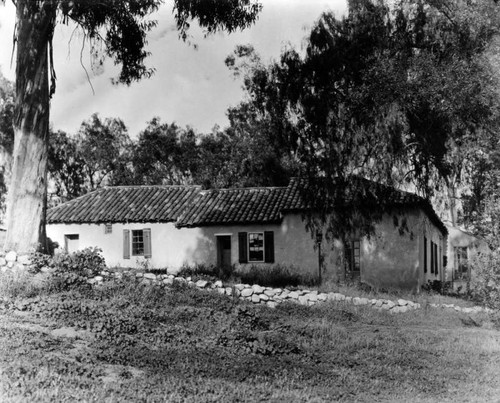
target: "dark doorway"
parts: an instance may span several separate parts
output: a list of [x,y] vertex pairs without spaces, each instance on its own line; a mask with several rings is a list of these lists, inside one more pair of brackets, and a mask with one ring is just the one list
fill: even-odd
[[223,235],[221,236],[217,236],[217,266],[223,268],[227,268],[231,267],[231,235]]

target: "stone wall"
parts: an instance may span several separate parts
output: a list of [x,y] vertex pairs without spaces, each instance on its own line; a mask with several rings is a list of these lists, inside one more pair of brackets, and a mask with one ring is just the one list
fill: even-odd
[[[423,308],[421,304],[403,299],[392,300],[382,299],[372,299],[347,296],[343,294],[334,292],[322,293],[315,290],[292,290],[285,288],[275,288],[244,284],[226,285],[220,280],[213,282],[203,280],[193,281],[191,277],[186,278],[169,274],[160,274],[135,272],[118,272],[104,271],[98,276],[88,281],[92,284],[97,284],[117,278],[129,278],[147,284],[162,286],[172,286],[174,282],[183,283],[199,289],[208,290],[250,302],[257,305],[265,305],[272,308],[283,302],[288,302],[311,306],[327,301],[336,301],[357,306],[366,306],[392,313],[402,313]],[[491,312],[491,309],[477,306],[468,308],[464,308],[451,304],[428,304],[434,308],[452,309],[466,313]]]
[[[211,282],[204,280],[193,281],[191,277],[184,278],[170,274],[158,274],[133,271],[114,272],[110,271],[103,271],[97,276],[88,280],[89,284],[98,284],[115,279],[121,279],[126,278],[148,284],[160,286],[172,286],[174,282],[183,283],[196,288],[211,291],[245,300],[254,304],[265,305],[272,308],[283,302],[288,302],[311,306],[327,301],[335,301],[358,306],[367,306],[379,310],[383,310],[393,313],[401,313],[423,308],[419,303],[403,299],[394,300],[380,299],[372,299],[347,296],[337,292],[322,293],[315,290],[292,290],[285,288],[275,288],[244,284],[224,285],[222,281]],[[18,255],[12,251],[5,254],[0,254],[0,272],[23,270],[29,268],[31,263],[28,255]],[[428,304],[434,308],[452,309],[466,313],[492,312],[491,309],[477,306],[468,308],[464,308],[451,304]]]

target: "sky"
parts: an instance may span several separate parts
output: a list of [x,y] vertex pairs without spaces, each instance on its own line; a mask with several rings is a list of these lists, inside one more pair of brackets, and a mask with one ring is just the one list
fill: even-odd
[[[96,112],[102,117],[117,117],[123,120],[133,138],[146,127],[147,122],[157,115],[165,123],[176,123],[183,127],[188,125],[199,133],[209,133],[216,124],[223,129],[228,123],[226,112],[228,107],[235,106],[244,99],[245,94],[241,87],[243,83],[234,78],[224,63],[225,58],[240,44],[252,44],[265,63],[279,58],[281,50],[288,46],[294,46],[299,51],[304,49],[304,40],[314,23],[323,11],[332,11],[339,17],[346,12],[346,0],[261,0],[263,8],[256,23],[249,29],[231,34],[220,33],[204,38],[202,33],[196,26],[191,32],[191,42],[197,44],[196,48],[178,39],[178,35],[172,15],[172,1],[168,0],[154,16],[159,25],[149,33],[147,50],[152,53],[146,62],[148,67],[154,67],[156,71],[153,77],[128,86],[111,84],[111,79],[118,76],[118,69],[109,59],[101,68],[91,68],[89,47],[85,45],[81,33],[72,26],[57,25],[54,40],[54,57],[57,80],[57,87],[51,103],[51,123],[54,130],[63,130],[69,133],[75,133],[82,122]],[[15,63],[11,65],[13,31],[15,22],[15,10],[11,0],[7,0],[4,6],[0,5],[0,70],[5,77],[13,81],[15,77]]]

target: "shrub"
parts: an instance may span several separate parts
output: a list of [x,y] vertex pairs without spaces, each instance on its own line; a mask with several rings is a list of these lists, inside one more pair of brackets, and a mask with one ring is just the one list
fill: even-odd
[[467,291],[469,297],[478,302],[486,305],[492,308],[500,309],[500,249],[489,253],[478,254],[471,257],[471,278],[467,286],[468,290]]
[[252,265],[248,271],[237,272],[236,275],[240,278],[241,282],[251,284],[258,284],[262,286],[275,287],[296,287],[300,285],[309,286],[314,286],[318,284],[318,280],[315,276],[298,274],[296,269],[285,266],[284,265],[276,264],[276,265],[263,267]]
[[32,263],[30,270],[33,273],[39,273],[42,268],[52,268],[52,275],[48,281],[47,287],[53,291],[60,291],[69,289],[78,286],[86,285],[87,279],[98,275],[101,271],[106,269],[105,261],[101,254],[100,248],[88,248],[78,251],[71,254],[65,253],[61,253],[54,256],[54,257],[37,252],[31,254],[30,258]]
[[190,276],[196,279],[203,279],[212,280],[216,279],[227,280],[232,276],[233,272],[233,267],[219,267],[215,265],[197,264],[193,266],[184,265],[178,273],[178,275],[182,277],[186,277]]

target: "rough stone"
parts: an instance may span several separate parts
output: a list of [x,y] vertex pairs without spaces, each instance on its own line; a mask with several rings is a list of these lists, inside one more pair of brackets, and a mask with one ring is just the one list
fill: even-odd
[[397,300],[398,305],[403,306],[404,306],[408,305],[408,301],[407,301],[403,299],[398,299],[398,302]]
[[219,294],[224,294],[225,296],[225,288],[216,288],[216,289]]
[[8,261],[7,263],[7,267],[9,268],[13,268],[14,264],[14,262],[12,261]]
[[209,281],[203,280],[199,280],[195,283],[196,287],[201,288],[205,288],[207,286],[208,282]]
[[389,309],[393,308],[396,304],[392,301],[388,300],[387,302],[387,306],[389,306]]
[[95,277],[94,278],[95,282],[101,282],[103,281],[103,277],[101,276],[97,276]]
[[381,300],[377,300],[375,304],[375,307],[379,307],[378,308],[382,307],[383,303],[383,301]]
[[172,285],[173,283],[173,279],[171,278],[167,278],[163,279],[163,284],[168,285]]
[[264,292],[265,295],[271,297],[272,297],[277,294],[277,291],[273,289],[266,289]]
[[309,300],[309,301],[316,302],[318,301],[318,294],[316,293],[309,293],[311,294],[307,294],[307,296]]
[[214,287],[217,288],[222,288],[223,286],[223,284],[221,280],[217,280],[214,284]]
[[317,295],[317,299],[320,301],[325,301],[327,298],[327,294],[325,293],[321,293]]
[[7,262],[3,257],[0,257],[0,266],[4,266],[8,263]]
[[188,282],[192,281],[192,277],[188,276],[186,279],[187,283]]
[[264,293],[262,294],[259,295],[259,296],[262,301],[266,301],[270,300],[270,297]]
[[363,298],[355,297],[352,299],[352,303],[355,305],[367,305],[369,304],[369,300],[367,298]]
[[258,303],[260,302],[260,298],[258,294],[253,294],[251,298],[252,303]]
[[143,277],[143,273],[136,273],[135,277],[138,278],[142,278]]
[[240,291],[244,289],[246,287],[242,284],[236,284],[234,287],[238,290]]
[[309,296],[307,295],[302,295],[298,296],[298,299],[299,303],[303,304],[307,304],[307,303],[309,300]]
[[275,301],[270,300],[266,302],[266,305],[271,308],[276,308],[277,304]]
[[252,290],[253,288],[254,293],[259,294],[263,293],[264,292],[264,288],[258,285],[252,285]]
[[348,296],[346,296],[344,300],[346,302],[351,303],[353,299],[352,297]]
[[17,259],[17,253],[14,251],[9,251],[5,256],[5,260],[8,262],[15,262]]
[[246,288],[241,291],[241,296],[245,298],[248,297],[252,296],[252,295],[254,292],[252,288]]
[[229,287],[226,287],[225,290],[226,295],[230,296],[233,295],[233,288]]
[[156,275],[152,273],[145,273],[143,276],[144,279],[152,280],[156,280]]
[[299,294],[295,291],[293,291],[288,294],[288,298],[294,299],[298,299],[299,298]]

